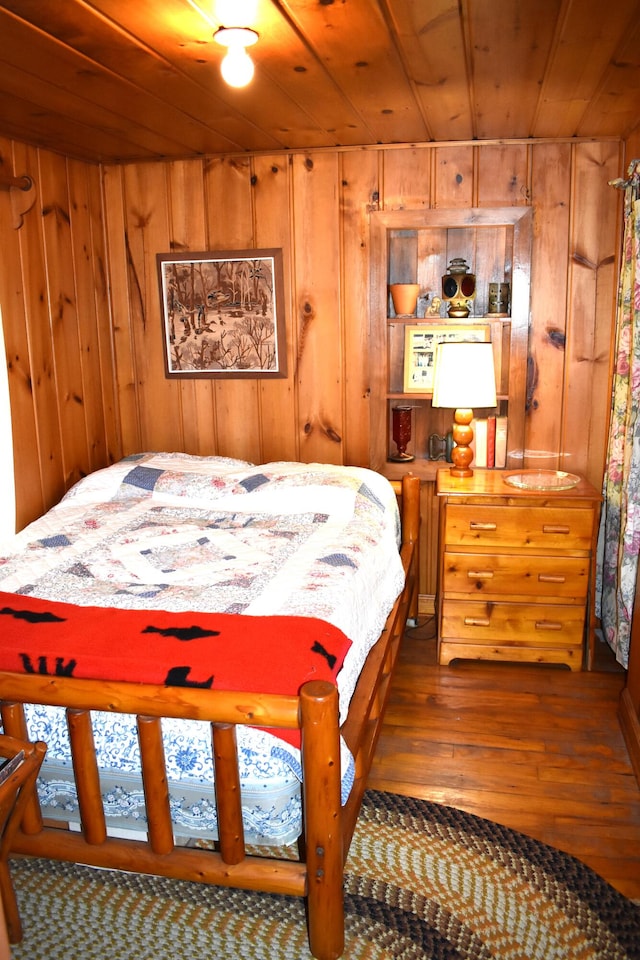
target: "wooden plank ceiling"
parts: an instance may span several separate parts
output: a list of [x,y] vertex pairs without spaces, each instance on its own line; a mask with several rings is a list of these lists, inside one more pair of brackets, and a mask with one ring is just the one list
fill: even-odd
[[[0,134],[92,161],[123,161],[229,153],[375,144],[523,138],[625,137],[640,124],[640,2],[636,0],[267,0],[257,0],[257,10],[250,23],[261,35],[251,54],[257,67],[253,82],[241,91],[224,84],[218,70],[224,51],[211,37],[224,19],[213,0],[10,0],[0,4]],[[239,10],[243,0],[233,0],[232,9]]]

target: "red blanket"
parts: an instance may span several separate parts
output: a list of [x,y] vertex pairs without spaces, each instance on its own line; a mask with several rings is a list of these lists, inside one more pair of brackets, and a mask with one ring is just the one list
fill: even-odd
[[[295,695],[308,679],[326,679],[334,683],[351,642],[340,630],[316,618],[278,616],[266,617],[211,613],[178,613],[83,606],[43,600],[24,595],[0,592],[0,670],[47,675],[150,683],[167,685]],[[298,747],[299,732],[280,730],[277,735]]]

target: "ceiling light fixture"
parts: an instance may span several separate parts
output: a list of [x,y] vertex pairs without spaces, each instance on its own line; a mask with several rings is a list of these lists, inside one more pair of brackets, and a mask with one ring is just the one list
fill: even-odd
[[247,53],[246,48],[256,43],[259,38],[258,33],[249,27],[220,27],[214,35],[214,40],[223,46],[227,47],[227,52],[221,63],[221,72],[224,79],[229,85],[238,88],[246,86],[254,76],[254,66],[253,62]]

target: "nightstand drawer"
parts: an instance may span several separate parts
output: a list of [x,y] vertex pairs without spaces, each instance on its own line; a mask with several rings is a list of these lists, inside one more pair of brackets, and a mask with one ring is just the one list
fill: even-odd
[[581,645],[584,633],[585,609],[583,605],[495,603],[444,600],[442,609],[441,634],[443,640],[458,639],[463,642],[471,642],[481,644],[521,644],[526,641],[529,645],[554,647],[572,645]]
[[591,509],[563,509],[547,507],[528,507],[449,503],[446,508],[445,540],[446,546],[462,546],[471,548],[490,547],[506,547],[522,549],[581,551],[590,552],[592,541],[593,513]]
[[590,557],[522,556],[458,553],[446,549],[443,559],[443,592],[445,596],[456,595],[463,598],[469,595],[517,599],[521,597],[541,599],[556,598],[570,602],[583,603],[587,595],[589,585]]

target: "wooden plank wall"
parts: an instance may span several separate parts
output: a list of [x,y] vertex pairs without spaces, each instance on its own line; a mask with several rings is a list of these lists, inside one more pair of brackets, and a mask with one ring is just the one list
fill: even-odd
[[16,522],[19,529],[53,505],[77,479],[118,457],[121,449],[116,403],[100,168],[0,138],[0,173],[33,178],[32,190],[0,190],[0,299],[9,375],[16,486]]
[[[0,233],[11,249],[0,268],[3,313],[11,355],[21,358],[11,369],[18,475],[22,522],[49,506],[77,476],[122,454],[144,449],[179,449],[198,454],[234,455],[254,461],[293,459],[367,465],[369,448],[368,261],[368,213],[380,209],[533,204],[532,301],[526,448],[530,462],[565,466],[600,484],[609,407],[609,363],[620,227],[620,200],[606,182],[623,171],[623,147],[618,141],[431,145],[216,158],[105,167],[102,171],[57,156],[0,141],[0,155],[20,173],[36,174],[38,198],[20,231],[2,221]],[[282,247],[289,375],[286,380],[168,380],[164,377],[156,252]],[[420,592],[434,593],[434,491],[424,490],[426,554]],[[109,369],[113,339],[113,380]]]

